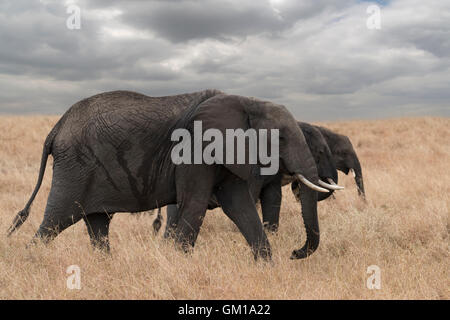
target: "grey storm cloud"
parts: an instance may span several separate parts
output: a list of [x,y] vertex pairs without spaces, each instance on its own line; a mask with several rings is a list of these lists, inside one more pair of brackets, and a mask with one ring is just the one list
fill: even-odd
[[[253,96],[284,104],[298,117],[305,120],[324,120],[340,118],[365,118],[410,115],[450,115],[450,5],[447,1],[433,0],[425,2],[418,0],[366,1],[352,0],[270,0],[265,1],[235,0],[108,1],[104,0],[41,1],[3,0],[0,5],[0,113],[62,113],[78,100],[99,92],[120,89],[132,90],[156,96],[215,88],[231,93]],[[78,5],[81,11],[81,30],[71,30],[66,27],[68,4]],[[369,30],[366,26],[368,6],[373,4],[380,6],[381,30]]]
[[280,2],[274,1],[272,6],[270,1],[223,1],[211,0],[175,1],[140,1],[114,2],[101,0],[90,2],[94,7],[119,7],[125,9],[121,18],[123,22],[141,29],[147,29],[173,42],[181,42],[198,39],[212,38],[224,40],[234,37],[242,37],[266,33],[275,35],[291,27],[297,21],[308,18],[328,9],[343,7],[352,2],[347,0],[335,1],[325,1],[321,0],[311,1],[292,1]]

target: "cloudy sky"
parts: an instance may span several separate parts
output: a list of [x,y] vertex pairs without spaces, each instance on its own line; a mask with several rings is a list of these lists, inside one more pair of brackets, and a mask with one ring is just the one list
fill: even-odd
[[[0,113],[30,113],[61,114],[78,100],[100,92],[121,89],[131,90],[155,96],[176,94],[215,88],[231,93],[257,97],[286,105],[300,120],[325,120],[429,115],[450,116],[450,1],[436,0],[401,0],[379,1],[337,0],[220,0],[120,1],[94,0],[63,1],[39,0],[1,0],[0,5]],[[81,9],[81,29],[68,29],[67,22],[74,22],[67,10],[72,3]],[[380,29],[368,28],[366,20],[375,21],[374,11],[368,11],[368,7],[375,4],[380,8]]]

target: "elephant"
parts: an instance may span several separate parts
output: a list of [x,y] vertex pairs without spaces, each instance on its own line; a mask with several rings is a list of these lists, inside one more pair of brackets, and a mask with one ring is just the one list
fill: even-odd
[[[353,171],[359,195],[365,200],[365,195],[362,172],[360,163],[355,151],[348,137],[344,135],[338,134],[324,127],[313,125],[309,125],[299,121],[298,124],[302,130],[308,143],[312,153],[316,161],[318,169],[322,167],[319,158],[317,149],[322,144],[317,142],[315,146],[308,141],[321,141],[327,145],[326,149],[330,150],[333,162],[338,170],[347,174],[351,171]],[[263,217],[265,224],[269,227],[271,231],[276,232],[278,228],[279,220],[279,210],[271,210],[265,215],[263,209]],[[298,181],[294,180],[290,186],[297,200],[300,195],[300,191]],[[329,193],[318,193],[318,201],[324,200],[331,196],[336,189],[329,188]],[[333,182],[338,182],[337,171],[332,177]],[[283,185],[291,182],[292,178],[288,176]],[[315,139],[309,136],[314,133],[316,135]],[[155,219],[155,224],[159,223]],[[321,135],[322,139],[317,137]],[[325,176],[321,176],[325,180]]]
[[[17,214],[8,230],[8,237],[23,224],[29,215],[31,205],[40,188],[44,175],[48,156],[52,154],[54,159],[52,185],[45,212],[44,222],[36,233],[35,238],[47,237],[47,241],[52,239],[60,232],[80,219],[79,209],[83,210],[86,208],[74,208],[74,201],[79,204],[79,200],[87,200],[90,185],[95,179],[103,181],[105,189],[105,196],[98,195],[99,198],[105,198],[109,189],[120,192],[119,180],[128,180],[129,184],[127,192],[132,211],[145,207],[145,199],[140,196],[136,184],[136,175],[142,172],[128,172],[125,151],[131,147],[131,141],[119,138],[117,129],[126,132],[131,138],[133,134],[132,123],[144,125],[147,119],[153,121],[149,123],[155,131],[159,120],[169,127],[186,107],[197,105],[215,95],[224,93],[218,90],[206,90],[197,92],[172,96],[151,98],[134,92],[124,91],[105,92],[82,100],[74,104],[60,119],[50,132],[44,143],[38,180],[34,190],[24,209]],[[110,220],[114,213],[99,208],[97,212],[81,215],[87,226],[92,245],[102,247],[109,251],[109,243],[102,242],[103,235],[108,233]],[[100,148],[96,143],[102,143],[108,153],[115,156],[116,164],[111,161],[102,162],[95,151]],[[120,128],[120,122],[113,122],[121,117],[120,108],[128,119],[123,119],[124,128]],[[68,182],[72,177],[80,182],[71,190]],[[109,162],[117,176],[114,181],[110,170],[104,166]],[[143,142],[148,138],[141,129],[137,133]],[[73,223],[66,220],[73,215],[76,219]],[[83,175],[89,176],[86,182],[81,180]],[[61,217],[52,222],[52,215]],[[136,170],[137,163],[133,163],[134,169]],[[76,188],[82,188],[82,194]],[[94,207],[86,210],[95,211]],[[154,148],[161,147],[155,143]],[[142,166],[142,170],[150,170]],[[90,137],[91,132],[96,137]],[[144,194],[149,192],[143,189]],[[83,181],[85,186],[80,185]],[[62,212],[67,209],[68,213]],[[93,140],[97,137],[98,141]]]
[[[358,194],[365,200],[365,194],[361,166],[358,158],[349,138],[347,136],[335,133],[327,128],[315,125],[311,125],[298,121],[298,124],[305,136],[306,140],[315,159],[319,171],[323,166],[319,157],[320,149],[331,151],[332,160],[335,165],[337,170],[344,172],[346,175],[351,170],[354,172],[356,184],[358,189]],[[276,232],[278,228],[280,210],[267,210],[265,215],[263,207],[263,219],[264,223],[271,231]],[[300,191],[298,181],[292,179],[292,177],[285,177],[283,185],[292,182],[291,188],[296,198],[299,199]],[[326,200],[334,191],[340,188],[328,188],[330,193],[318,193],[318,201]],[[338,182],[338,175],[334,170],[331,183]],[[327,179],[325,175],[319,176],[326,181]],[[324,144],[328,145],[326,149],[320,146]],[[310,142],[316,141],[315,145]],[[155,224],[159,223],[155,219]]]
[[[264,227],[271,232],[276,232],[278,228],[279,217],[282,195],[282,186],[293,183],[292,188],[299,201],[298,193],[299,185],[293,176],[279,174],[274,176],[265,176],[261,177],[263,184],[253,185],[251,192],[255,201],[260,200]],[[320,192],[318,195],[318,201],[324,200],[335,190],[343,189],[342,187],[325,183],[322,181],[329,181],[333,183],[337,180],[337,172],[330,149],[320,131],[314,126],[304,122],[297,122],[305,138],[316,164],[320,180],[319,184],[331,191],[326,193]],[[167,222],[164,237],[168,238],[176,227],[178,218],[178,211],[176,205],[169,205],[167,208]],[[160,210],[156,218],[153,223],[154,231],[157,233],[162,223],[162,216]],[[208,209],[213,209],[219,206],[216,199],[210,199]]]
[[324,127],[316,126],[320,131],[325,139],[331,151],[336,168],[347,175],[352,170],[357,187],[358,193],[364,200],[365,198],[365,192],[362,171],[359,159],[354,149],[350,140],[347,136],[340,134],[334,132]]
[[29,214],[30,207],[40,187],[49,154],[54,157],[52,183],[43,220],[33,239],[49,243],[61,232],[81,219],[85,220],[92,245],[109,251],[109,242],[105,242],[112,214],[120,212],[137,212],[150,210],[171,204],[177,204],[180,217],[174,233],[175,244],[186,252],[191,251],[195,244],[210,198],[215,197],[225,213],[236,225],[248,243],[255,259],[271,260],[271,248],[259,217],[250,191],[255,184],[261,184],[259,173],[267,166],[258,159],[257,163],[216,162],[209,164],[174,163],[172,155],[177,144],[172,140],[172,134],[179,129],[194,132],[196,120],[202,122],[204,130],[213,129],[226,136],[229,129],[278,131],[278,141],[279,153],[276,159],[279,163],[278,172],[296,177],[301,183],[301,194],[302,214],[306,231],[306,241],[303,247],[293,251],[293,257],[300,259],[311,255],[319,246],[320,236],[317,209],[317,191],[329,192],[317,185],[319,180],[317,168],[303,134],[292,115],[285,106],[266,101],[234,95],[228,95],[216,90],[207,90],[189,94],[161,97],[151,97],[131,91],[115,91],[102,93],[82,100],[73,105],[59,120],[45,140],[37,185],[24,209],[18,212],[8,231],[8,237],[23,224]]

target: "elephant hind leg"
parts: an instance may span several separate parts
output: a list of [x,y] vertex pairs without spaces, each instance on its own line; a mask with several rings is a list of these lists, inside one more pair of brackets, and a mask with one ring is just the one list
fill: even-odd
[[264,230],[253,200],[248,189],[248,185],[245,181],[235,178],[224,184],[220,190],[217,190],[216,195],[223,210],[228,217],[234,222],[241,232],[250,246],[256,260],[259,256],[265,260],[271,260],[271,250],[270,245]]
[[80,184],[70,184],[60,177],[61,174],[56,168],[53,173],[53,180],[45,211],[43,220],[33,239],[32,243],[36,243],[39,240],[46,244],[47,244],[57,237],[57,235],[69,227],[81,220],[84,214],[83,206],[81,205],[85,188],[81,187]]
[[108,253],[110,252],[109,235],[109,228],[111,220],[114,215],[106,212],[98,212],[96,213],[91,213],[83,217],[83,219],[87,227],[88,232],[92,246],[103,251]]
[[47,210],[45,216],[44,214],[44,219],[41,224],[34,236],[32,243],[35,243],[39,240],[45,244],[47,244],[57,237],[57,235],[69,227],[77,222],[81,219],[81,214],[70,215],[66,214],[59,214],[53,210],[49,215]]

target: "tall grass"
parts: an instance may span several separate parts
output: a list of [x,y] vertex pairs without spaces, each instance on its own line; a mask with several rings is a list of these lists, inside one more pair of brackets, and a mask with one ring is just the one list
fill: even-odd
[[[111,225],[111,257],[91,249],[86,229],[82,221],[63,232],[48,246],[25,248],[42,220],[51,180],[51,161],[48,165],[43,185],[34,203],[30,217],[20,230],[9,239],[4,236],[16,212],[23,208],[33,189],[37,178],[43,141],[58,118],[41,116],[28,117],[4,116],[0,118],[0,213],[0,299],[393,299],[450,299],[449,260],[450,118],[421,118],[321,123],[326,126],[351,138],[362,164],[367,197],[367,203],[358,198],[353,178],[340,173],[339,180],[347,189],[336,193],[336,199],[329,199],[319,204],[321,243],[318,250],[306,260],[289,260],[291,251],[303,245],[305,236],[300,210],[289,188],[285,188],[278,235],[269,235],[273,253],[273,263],[254,262],[248,245],[233,223],[218,209],[207,214],[193,253],[186,255],[174,249],[172,243],[152,234],[152,215],[132,216],[126,213],[117,214]],[[69,290],[66,285],[66,268],[77,264],[81,270],[81,290]],[[381,271],[381,290],[370,290],[366,287],[367,269],[371,265],[378,265]]]

